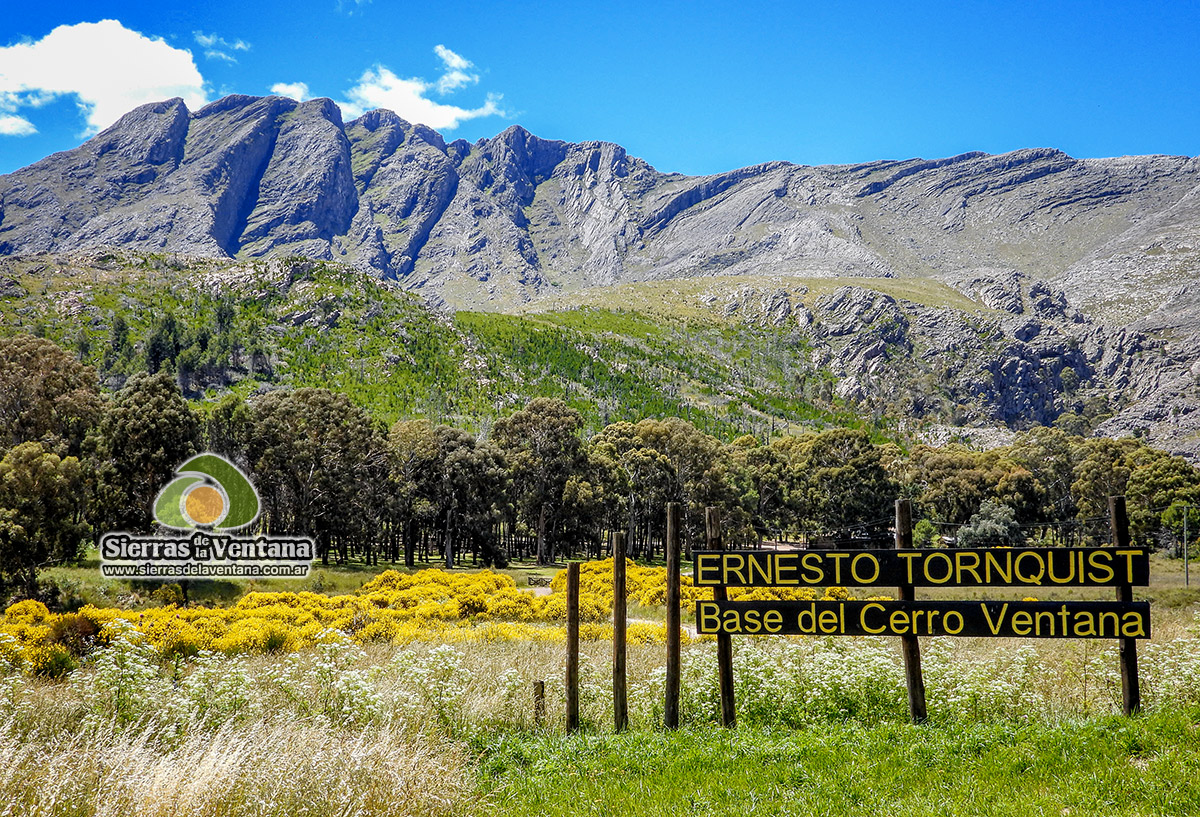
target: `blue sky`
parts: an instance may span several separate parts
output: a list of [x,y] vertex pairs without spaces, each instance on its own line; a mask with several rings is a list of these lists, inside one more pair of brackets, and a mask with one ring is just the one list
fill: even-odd
[[382,104],[413,120],[427,119],[449,138],[479,139],[519,123],[543,138],[616,141],[665,172],[709,173],[778,158],[804,164],[842,163],[1048,146],[1082,157],[1153,153],[1200,155],[1200,4],[1193,2],[923,2],[885,3],[632,2],[527,4],[309,0],[250,2],[66,2],[9,4],[0,20],[0,174],[75,145],[139,101],[182,95],[194,106],[230,93],[327,96],[340,103],[348,120],[355,110]]

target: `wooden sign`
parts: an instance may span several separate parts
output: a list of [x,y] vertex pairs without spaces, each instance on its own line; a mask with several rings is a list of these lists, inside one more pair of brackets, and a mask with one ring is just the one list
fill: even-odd
[[944,636],[1066,638],[1150,638],[1149,603],[1091,602],[904,601],[698,601],[696,609],[697,634],[766,635]]
[[708,587],[822,586],[834,585],[869,586],[976,587],[1011,586],[1046,587],[1087,586],[1146,586],[1149,582],[1149,552],[1140,548],[976,548],[845,551],[697,551],[694,556],[693,584]]

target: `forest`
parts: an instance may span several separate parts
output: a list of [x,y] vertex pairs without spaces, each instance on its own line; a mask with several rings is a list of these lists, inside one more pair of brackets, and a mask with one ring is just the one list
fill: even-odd
[[51,341],[25,334],[0,339],[0,576],[5,598],[39,598],[39,570],[79,560],[105,531],[151,532],[151,502],[179,464],[199,451],[227,456],[251,478],[263,501],[257,531],[314,537],[322,563],[425,563],[501,565],[526,557],[547,565],[563,558],[605,556],[609,531],[626,531],[630,556],[647,562],[662,556],[666,502],[681,502],[685,548],[702,541],[704,507],[720,506],[729,544],[754,547],[768,541],[813,543],[846,547],[886,546],[895,498],[913,500],[916,542],[925,547],[1098,544],[1108,537],[1107,496],[1126,495],[1136,541],[1177,552],[1186,531],[1200,528],[1200,472],[1188,462],[1136,440],[1075,436],[1060,428],[1038,427],[1018,434],[1010,445],[988,450],[879,442],[863,429],[828,427],[781,435],[746,435],[724,442],[676,415],[615,422],[591,433],[582,413],[558,398],[537,397],[476,433],[416,416],[386,423],[343,393],[320,388],[265,388],[202,402],[186,400],[177,372],[136,373],[114,392],[102,389],[94,369]]

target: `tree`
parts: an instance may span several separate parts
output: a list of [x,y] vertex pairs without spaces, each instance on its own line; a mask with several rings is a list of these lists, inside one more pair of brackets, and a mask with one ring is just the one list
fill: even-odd
[[[678,501],[682,504],[682,530],[684,545],[690,553],[691,544],[702,539],[705,521],[704,513],[707,506],[733,507],[735,499],[729,478],[729,464],[719,441],[682,419],[671,417],[664,420],[644,419],[635,424],[635,432],[643,447],[650,448],[662,455],[670,470],[662,502]],[[665,505],[647,510],[658,520],[665,519]]]
[[1062,522],[1073,518],[1078,510],[1071,489],[1074,479],[1075,451],[1080,441],[1059,428],[1037,427],[1018,435],[1008,450],[1008,456],[1018,465],[1029,471],[1041,486],[1043,494],[1042,499],[1041,518],[1050,521]]
[[770,528],[783,528],[788,514],[787,503],[794,481],[795,472],[789,469],[787,460],[781,450],[773,445],[761,445],[754,436],[743,436],[733,441],[727,449],[732,466],[731,473],[740,485],[741,504],[749,516],[754,533],[760,545]]
[[92,524],[98,531],[113,530],[148,532],[152,527],[152,504],[159,491],[169,482],[176,468],[196,452],[200,437],[199,420],[184,399],[173,377],[165,373],[134,375],[115,396],[88,442],[89,459],[94,475],[90,511]]
[[1163,527],[1171,527],[1168,518],[1179,523],[1181,535],[1183,513],[1177,507],[1200,504],[1200,472],[1181,457],[1159,454],[1145,460],[1131,471],[1125,490],[1128,502],[1131,533],[1141,541],[1147,541],[1153,532]]
[[524,408],[497,422],[494,429],[494,438],[507,459],[512,474],[517,510],[529,528],[538,532],[538,564],[553,563],[564,492],[568,480],[582,465],[585,456],[580,432],[583,426],[583,417],[560,400],[536,397]]
[[370,559],[381,521],[387,480],[387,455],[383,429],[360,407],[343,394],[322,389],[306,388],[268,392],[249,402],[245,433],[245,456],[264,506],[263,524],[276,533],[314,536],[323,561],[328,564],[330,550],[337,547],[340,561],[346,561],[351,544],[366,548]]
[[476,548],[482,556],[485,565],[504,564],[504,556],[494,537],[494,523],[499,520],[508,484],[509,475],[502,452],[492,443],[479,441],[467,432],[447,426],[439,426],[436,431],[442,463],[439,505],[447,516],[443,544],[447,567],[453,566],[464,545]]
[[1081,521],[1108,519],[1108,497],[1125,494],[1128,481],[1132,472],[1131,459],[1143,444],[1133,439],[1115,440],[1104,438],[1089,438],[1081,444],[1076,455],[1071,491],[1078,507],[1078,516]]
[[891,521],[898,488],[882,464],[882,451],[872,444],[865,430],[833,429],[812,437],[800,450],[793,467],[802,514],[821,528],[836,529],[860,527],[879,533]]
[[36,596],[38,570],[49,565],[77,560],[83,552],[87,527],[81,511],[83,482],[80,462],[75,456],[62,457],[39,442],[25,442],[9,450],[0,463],[0,585],[8,583],[20,586],[27,597]]
[[959,531],[957,541],[957,547],[1011,547],[1020,546],[1025,543],[1025,537],[1016,518],[1015,510],[992,500],[984,500],[979,509]]
[[435,427],[427,419],[397,421],[390,429],[388,439],[389,482],[388,511],[392,520],[402,528],[405,564],[410,567],[415,564],[415,546],[418,527],[432,523],[437,515],[435,496],[441,480],[441,449]]
[[100,416],[102,405],[95,370],[79,362],[51,341],[26,335],[0,339],[0,449],[6,449],[28,441],[42,441],[55,448],[63,446],[63,453],[79,455],[83,438]]

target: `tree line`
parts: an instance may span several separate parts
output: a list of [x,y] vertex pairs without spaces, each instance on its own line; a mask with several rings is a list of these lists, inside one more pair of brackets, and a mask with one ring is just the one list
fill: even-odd
[[1133,440],[1081,437],[1043,426],[1018,435],[1012,445],[987,451],[874,442],[866,431],[840,428],[767,438],[746,435],[725,443],[678,417],[612,423],[588,438],[581,414],[558,399],[536,398],[479,434],[424,419],[403,419],[387,427],[342,393],[315,388],[265,390],[195,406],[186,401],[175,377],[165,372],[135,374],[115,393],[102,393],[94,371],[50,341],[20,334],[0,341],[0,591],[35,596],[41,568],[78,560],[102,532],[152,532],[151,502],[186,458],[206,449],[225,456],[247,472],[263,500],[258,531],[314,537],[322,562],[427,562],[501,564],[518,557],[550,563],[564,557],[603,556],[610,531],[625,531],[633,558],[652,559],[662,554],[666,502],[681,502],[685,548],[703,541],[703,508],[721,506],[728,543],[751,547],[769,540],[845,546],[885,545],[896,497],[912,498],[921,545],[1102,542],[1107,496],[1127,495],[1134,536],[1145,543],[1177,541],[1186,515],[1192,531],[1200,527],[1200,473],[1186,461]]

